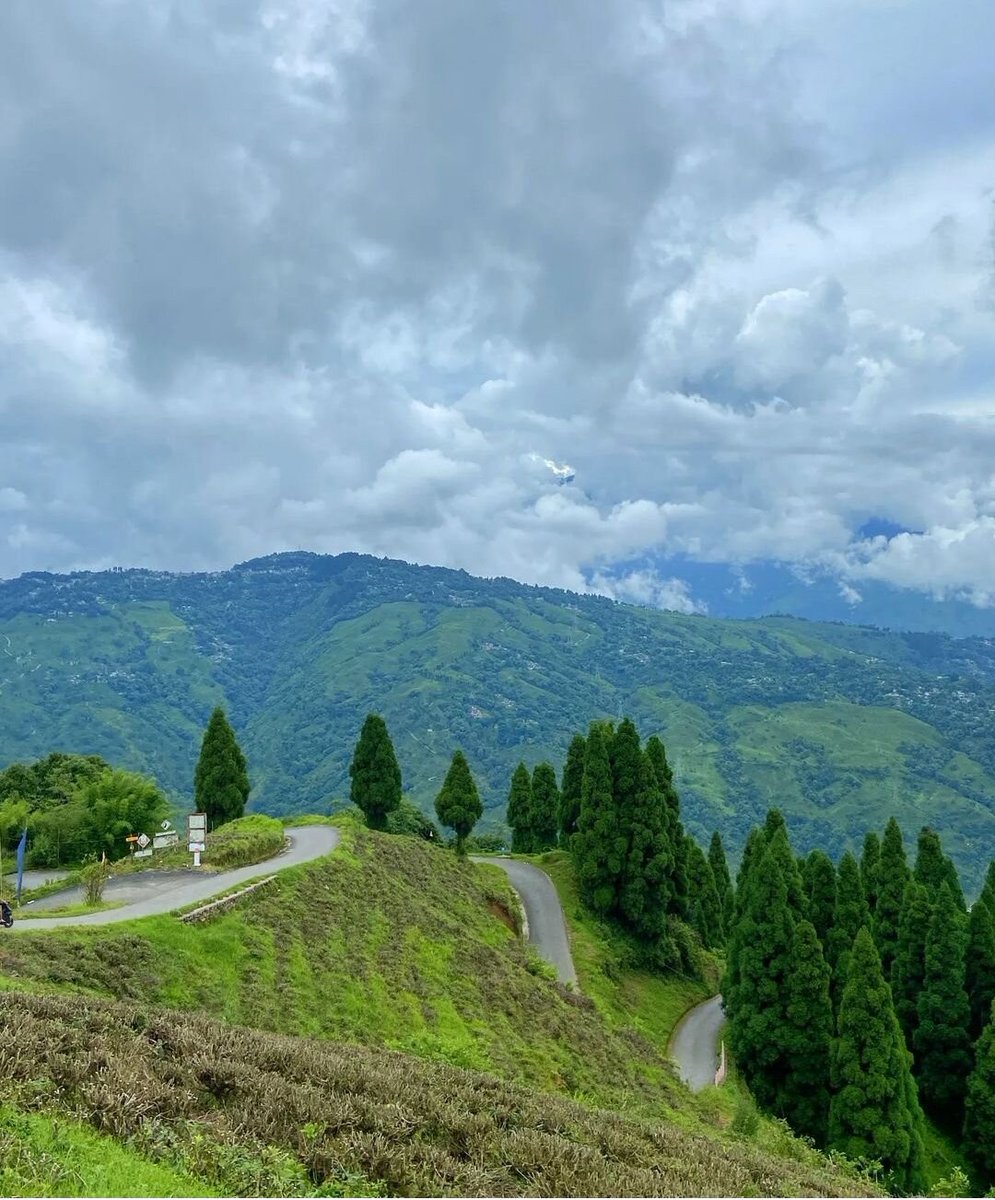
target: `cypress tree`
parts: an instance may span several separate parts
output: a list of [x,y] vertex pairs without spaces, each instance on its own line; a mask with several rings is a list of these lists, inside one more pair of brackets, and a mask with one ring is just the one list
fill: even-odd
[[966,1080],[971,1068],[969,1035],[970,1009],[965,984],[965,931],[961,912],[945,880],[933,908],[926,939],[923,989],[918,998],[918,1022],[913,1041],[919,1083],[923,1106],[937,1122],[949,1128],[959,1128],[962,1120]]
[[877,833],[870,830],[865,836],[860,866],[861,880],[869,913],[872,918],[876,908],[879,880],[881,848],[881,843]]
[[834,1006],[838,1009],[847,977],[849,955],[858,932],[861,928],[871,924],[858,864],[851,852],[847,851],[841,860],[837,880],[837,897],[832,926],[828,935],[828,957],[832,972],[832,989]]
[[246,761],[237,741],[235,734],[221,707],[215,707],[203,736],[201,749],[194,776],[195,810],[206,814],[209,830],[243,816],[250,789]]
[[835,865],[824,851],[817,849],[811,852],[806,861],[806,868],[808,891],[809,917],[825,953],[828,954],[828,937],[833,924],[837,901],[837,879]]
[[466,758],[462,751],[456,750],[442,787],[435,801],[436,813],[441,823],[455,832],[457,856],[465,856],[465,842],[483,811],[479,793]]
[[967,1084],[963,1133],[963,1150],[979,1176],[983,1187],[990,1187],[995,1181],[995,1059],[995,1007],[989,1010],[987,1022],[976,1044],[973,1069]]
[[527,766],[520,761],[513,774],[507,804],[507,821],[512,831],[512,852],[525,854],[533,852],[534,835],[532,825],[532,782]]
[[830,994],[830,970],[812,922],[803,919],[795,928],[791,948],[791,962],[787,985],[786,1025],[787,1035],[786,1048],[790,1067],[780,1088],[779,1110],[795,1131],[811,1138],[820,1147],[826,1144],[830,1092],[829,1087],[830,1052],[833,1035],[833,1015]]
[[731,913],[727,919],[727,940],[726,965],[722,982],[722,989],[726,1011],[731,1013],[739,983],[739,953],[746,926],[745,917],[752,881],[765,849],[761,828],[755,827],[748,834],[738,872]]
[[896,820],[893,816],[888,821],[882,842],[879,864],[877,901],[872,926],[886,978],[890,980],[898,939],[899,927],[906,888],[910,875],[902,833]]
[[978,902],[972,908],[969,920],[966,959],[966,983],[971,1013],[969,1036],[972,1043],[979,1037],[987,1021],[995,995],[995,925],[985,904]]
[[672,896],[668,885],[672,876],[674,853],[668,838],[668,820],[666,804],[651,763],[642,750],[635,724],[626,717],[620,724],[613,741],[612,759],[614,799],[625,841],[625,853],[618,894],[619,914],[641,940],[650,943],[658,942],[664,932],[666,915]]
[[691,900],[690,914],[692,927],[696,929],[704,946],[712,948],[720,947],[723,940],[723,908],[715,884],[714,875],[708,859],[698,844],[688,836],[685,856],[688,867],[689,893]]
[[350,799],[363,811],[369,829],[386,830],[388,815],[399,808],[402,795],[402,776],[385,722],[381,716],[371,713],[365,718],[349,769],[351,782]]
[[618,880],[622,873],[626,844],[614,799],[608,741],[605,728],[599,721],[591,724],[586,743],[581,809],[577,833],[571,843],[571,850],[575,865],[580,893],[586,905],[597,915],[606,916],[615,911]]
[[918,1021],[918,998],[923,986],[925,970],[925,942],[931,916],[931,908],[928,889],[911,877],[906,890],[898,932],[898,937],[892,971],[892,987],[895,1009],[908,1046],[912,1046]]
[[713,832],[709,846],[708,857],[718,895],[724,912],[732,889],[732,882],[725,850],[720,833],[717,829]]
[[559,827],[561,844],[567,846],[577,828],[581,807],[586,740],[583,735],[578,734],[573,737],[569,746],[563,772],[560,800]]
[[683,918],[687,916],[690,903],[690,885],[686,855],[685,833],[680,815],[680,801],[663,742],[654,734],[647,741],[646,752],[658,786],[666,804],[666,836],[672,851],[672,864],[669,875],[670,909],[677,915]]
[[[796,920],[808,918],[808,903],[797,859],[792,855],[791,862],[783,864],[783,876],[787,889],[788,901]],[[779,809],[772,809],[768,811],[763,830],[763,840],[768,847],[777,835],[782,834],[786,842],[790,845],[790,839],[783,815]]]
[[831,1065],[832,1096],[829,1118],[829,1144],[849,1157],[879,1161],[890,1178],[893,1190],[907,1195],[923,1191],[923,1122],[906,1050],[892,1004],[891,993],[881,971],[879,956],[868,929],[860,928],[853,945],[838,1017],[838,1036],[833,1046]]
[[741,914],[747,893],[749,880],[753,869],[760,861],[766,847],[762,829],[758,827],[753,827],[748,834],[737,874],[735,890],[736,913],[737,917]]
[[925,885],[930,892],[931,902],[935,903],[942,885],[946,881],[959,908],[963,913],[966,908],[962,887],[955,866],[950,858],[943,852],[941,840],[937,832],[928,827],[923,827],[919,835],[914,875],[919,882]]
[[557,840],[560,797],[554,767],[547,762],[541,762],[534,770],[531,783],[531,797],[533,853],[539,853],[554,848]]

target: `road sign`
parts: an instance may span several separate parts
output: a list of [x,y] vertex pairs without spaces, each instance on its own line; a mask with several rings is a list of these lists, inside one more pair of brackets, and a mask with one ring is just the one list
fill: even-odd
[[150,848],[146,849],[142,849],[135,852],[133,857],[137,859],[138,858],[143,858],[152,856],[153,850]]
[[137,837],[137,843],[142,850],[145,850],[149,845],[151,840],[144,832]]
[[207,817],[206,813],[192,813],[187,815],[188,837],[188,850],[194,854],[194,866],[200,866],[200,853],[206,849],[206,835]]

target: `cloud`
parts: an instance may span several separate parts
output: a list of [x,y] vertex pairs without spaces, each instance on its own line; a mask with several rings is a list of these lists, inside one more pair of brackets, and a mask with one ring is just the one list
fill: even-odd
[[[614,594],[693,611],[681,581],[618,568],[639,555],[677,552],[740,564],[765,557],[833,567],[846,589],[872,578],[986,601],[992,594],[995,330],[991,244],[995,109],[984,88],[995,13],[986,1],[966,0],[957,23],[927,0],[872,6],[849,0],[677,0],[672,4],[503,5],[494,0],[210,0],[194,8],[176,0],[8,1],[0,9],[0,381],[0,574],[123,563],[200,570],[277,549],[362,550],[582,589],[595,577]],[[922,532],[870,543],[855,533],[873,516]],[[879,46],[889,45],[889,72],[878,70]],[[940,102],[954,86],[965,103]]]

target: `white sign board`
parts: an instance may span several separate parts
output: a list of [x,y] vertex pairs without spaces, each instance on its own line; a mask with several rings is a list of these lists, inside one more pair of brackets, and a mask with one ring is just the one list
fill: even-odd
[[150,845],[150,839],[144,832],[138,836],[137,841],[138,846],[143,850]]
[[200,866],[200,853],[206,849],[206,835],[207,817],[206,813],[193,813],[187,815],[188,837],[188,850],[194,854],[194,866]]
[[162,833],[158,833],[153,836],[153,845],[154,849],[161,849],[178,844],[179,838],[176,830],[169,830],[168,832]]
[[202,851],[206,850],[206,842],[190,842],[188,845],[188,849],[192,852],[197,851]]
[[153,852],[151,848],[139,850],[134,853],[133,857],[137,859],[152,856]]

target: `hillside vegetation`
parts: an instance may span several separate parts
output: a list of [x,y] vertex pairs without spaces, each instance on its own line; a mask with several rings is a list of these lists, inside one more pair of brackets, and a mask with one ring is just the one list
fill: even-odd
[[939,827],[970,888],[977,888],[987,847],[995,840],[995,647],[987,640],[896,633],[780,618],[735,622],[634,608],[591,597],[355,555],[289,554],[251,562],[226,572],[197,575],[120,571],[62,577],[38,573],[0,584],[0,763],[41,757],[54,748],[93,754],[154,776],[174,796],[190,797],[200,735],[214,705],[225,704],[246,754],[254,787],[249,806],[279,814],[314,809],[348,795],[348,764],[365,712],[382,712],[394,738],[407,792],[428,809],[456,746],[462,746],[483,789],[485,828],[500,829],[511,772],[518,760],[562,762],[571,734],[597,717],[630,713],[643,731],[663,736],[675,770],[687,826],[703,844],[716,826],[736,854],[748,830],[772,803],[782,807],[799,850],[820,846],[836,855],[894,812],[911,838],[927,822]]

